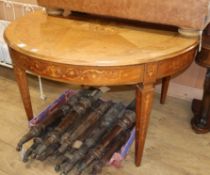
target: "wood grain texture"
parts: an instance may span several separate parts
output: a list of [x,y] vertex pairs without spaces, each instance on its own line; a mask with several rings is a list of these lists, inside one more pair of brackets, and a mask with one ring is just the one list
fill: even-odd
[[161,95],[160,102],[161,104],[165,104],[168,90],[170,81],[171,80],[171,76],[166,76],[168,77],[164,77],[162,80],[162,82]]
[[170,75],[177,74],[175,73],[183,70],[187,68],[187,67],[191,65],[188,63],[192,63],[196,55],[196,50],[192,50],[185,54],[180,54],[180,55],[167,60],[165,60],[159,63],[158,71],[158,75],[157,75],[160,79],[160,77],[164,77]]
[[139,28],[132,26],[109,23],[104,23],[104,21],[96,22],[72,19],[66,19],[53,17],[49,17],[43,13],[38,12],[26,16],[12,23],[7,29],[5,33],[6,40],[9,45],[12,58],[18,83],[28,120],[33,116],[25,71],[28,70],[50,79],[73,84],[78,84],[95,86],[104,85],[130,85],[141,84],[136,91],[136,108],[137,119],[136,126],[136,149],[135,158],[136,164],[138,167],[141,163],[152,104],[154,91],[154,85],[157,79],[172,75],[185,69],[192,63],[198,44],[197,38],[186,38],[182,37],[176,33],[150,29]]
[[0,175],[9,175],[7,173],[0,170]]
[[39,12],[35,12],[24,17],[11,24],[7,29],[5,33],[5,38],[10,47],[21,53],[43,60],[66,64],[89,66],[116,66],[133,65],[163,60],[176,56],[178,54],[184,53],[193,48],[198,44],[197,38],[185,38],[175,32],[169,32],[158,30],[146,29],[139,27],[129,26],[129,25],[100,21],[90,21],[86,22],[85,18],[82,20],[62,19],[64,18],[49,17],[43,13]]
[[15,65],[14,66],[14,70],[16,77],[16,81],[17,81],[20,92],[25,109],[28,119],[29,120],[30,120],[34,117],[33,116],[31,101],[29,91],[27,79],[26,74],[26,70],[23,69]]
[[198,29],[204,29],[208,22],[205,17],[208,15],[208,10],[209,0],[199,0],[201,1],[193,0],[184,0],[186,1],[178,0],[174,1],[162,0],[160,4],[159,1],[155,0],[116,0],[112,1],[108,0],[102,0],[98,1],[94,0],[38,0],[38,3],[46,7],[50,7],[66,9],[91,13],[102,15],[118,17],[139,20],[156,23],[175,25],[181,27],[193,28]]
[[[29,174],[33,175],[37,175],[37,172],[39,172],[39,167],[41,170],[42,168],[44,172],[43,173],[47,175],[51,175],[56,174],[53,169],[54,168],[50,168],[50,164],[48,163],[44,163],[43,165],[34,163],[36,164],[32,166],[31,167],[30,163],[27,165],[21,162],[21,158],[13,148],[11,145],[5,144],[5,143],[1,141],[1,146],[0,153],[2,157],[2,163],[0,164],[0,168],[3,172],[7,172],[9,175],[13,175],[17,174],[17,172],[23,175],[27,175]],[[16,157],[14,160],[14,155],[16,155]],[[29,167],[31,168],[27,168],[27,166]],[[45,166],[46,168],[46,169],[44,168]]]
[[149,123],[150,114],[152,107],[154,92],[154,84],[152,83],[148,84],[137,85],[136,92],[136,132],[135,151],[135,162],[136,166],[140,166],[142,161],[143,154],[144,148],[147,132],[148,127]]
[[50,62],[42,60],[29,56],[22,54],[18,52],[13,49],[9,49],[11,54],[14,59],[14,63],[20,67],[40,75],[43,77],[49,78],[58,81],[67,82],[67,83],[83,85],[117,85],[134,84],[143,81],[144,65],[120,66],[103,67],[101,66],[98,67],[94,66],[79,66]]
[[[134,144],[121,168],[117,169],[108,165],[103,171],[101,175],[139,175],[137,174],[149,175],[206,175],[206,172],[210,172],[210,155],[208,154],[210,151],[210,136],[209,134],[197,136],[191,129],[189,122],[192,115],[190,108],[191,103],[187,101],[169,97],[165,105],[159,105],[159,95],[156,93],[153,105],[147,136],[141,168],[136,168],[133,162],[134,158]],[[2,114],[0,118],[0,147],[1,151],[0,164],[0,175],[16,175],[20,173],[24,175],[29,175],[35,173],[39,175],[58,175],[54,171],[52,166],[47,163],[43,164],[39,160],[29,164],[25,164],[21,162],[19,154],[15,149],[18,139],[28,130],[24,112],[22,105],[21,100],[12,70],[0,67],[0,109]],[[71,86],[61,83],[43,80],[45,92],[48,98],[44,101],[39,98],[39,91],[36,77],[29,76],[29,83],[32,101],[34,105],[34,109],[36,113],[40,112],[62,92],[69,88],[75,89],[75,86]],[[118,101],[120,100],[127,104],[134,98],[135,89],[130,87],[113,88],[113,90],[105,95],[105,99],[114,99]],[[5,142],[8,143],[5,147]],[[6,173],[1,173],[2,171]]]

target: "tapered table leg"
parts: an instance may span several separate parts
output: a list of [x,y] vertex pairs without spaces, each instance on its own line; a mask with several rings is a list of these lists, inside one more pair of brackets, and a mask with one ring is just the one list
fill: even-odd
[[169,86],[169,83],[171,78],[169,75],[168,77],[164,77],[162,80],[162,84],[161,95],[160,102],[161,104],[165,104],[166,99]]
[[31,102],[29,91],[28,82],[27,83],[27,78],[25,70],[22,69],[18,67],[14,66],[14,70],[16,78],[17,83],[19,88],[24,106],[28,120],[31,120],[33,118],[33,114]]
[[136,131],[135,158],[135,162],[136,166],[140,166],[143,154],[144,147],[147,131],[149,120],[152,105],[154,93],[154,85],[152,84],[148,84],[146,85],[138,85],[136,89]]

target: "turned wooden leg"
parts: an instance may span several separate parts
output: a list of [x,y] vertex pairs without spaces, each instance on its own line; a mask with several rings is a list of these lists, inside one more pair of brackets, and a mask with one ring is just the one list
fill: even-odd
[[33,118],[33,114],[31,102],[29,91],[28,82],[27,83],[27,78],[25,70],[22,69],[16,66],[14,66],[14,71],[16,76],[16,80],[19,88],[24,106],[26,114],[28,118],[28,120],[31,120]]
[[136,133],[135,152],[135,162],[136,166],[140,166],[143,154],[144,147],[147,131],[149,120],[152,105],[154,93],[154,85],[152,84],[148,84],[146,85],[138,85],[136,89]]
[[165,104],[166,99],[169,86],[169,83],[171,78],[169,75],[168,77],[164,77],[162,80],[162,84],[161,95],[160,102],[161,104]]
[[191,124],[192,122],[192,127],[196,132],[197,133],[204,133],[209,132],[210,128],[210,69],[208,69],[205,80],[204,87],[204,92],[203,96],[202,101],[197,100],[193,100],[192,107],[192,108],[194,115],[194,119],[193,117]]

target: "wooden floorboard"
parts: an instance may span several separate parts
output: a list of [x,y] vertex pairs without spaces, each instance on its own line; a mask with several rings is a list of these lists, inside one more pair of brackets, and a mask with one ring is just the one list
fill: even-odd
[[[159,95],[156,94],[150,121],[149,129],[145,147],[144,155],[142,165],[140,168],[136,168],[133,161],[134,157],[134,148],[132,148],[127,158],[123,163],[123,167],[118,169],[111,167],[104,168],[102,175],[187,175],[210,175],[210,133],[203,135],[198,135],[193,132],[190,125],[192,114],[190,107],[190,102],[168,97],[166,105],[159,105]],[[20,153],[16,152],[15,148],[18,140],[28,129],[26,118],[16,83],[15,83],[12,71],[4,68],[0,67],[0,175],[56,175],[49,161],[42,163],[38,161],[35,161],[25,164],[21,160]],[[37,79],[38,78],[30,76],[29,80],[30,84],[30,89],[34,110],[37,114],[62,92],[70,87],[69,85],[57,83],[50,81],[44,81],[44,88],[45,92],[48,97],[46,101],[40,100]],[[133,98],[134,90],[129,90],[127,86],[120,89],[117,86],[112,92],[107,94],[105,98],[112,98],[118,101],[122,101],[126,104]]]
[[0,175],[9,175],[7,173],[0,170]]

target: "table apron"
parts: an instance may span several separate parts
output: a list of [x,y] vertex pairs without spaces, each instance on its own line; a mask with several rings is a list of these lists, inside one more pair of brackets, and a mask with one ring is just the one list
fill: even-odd
[[13,62],[14,66],[27,70],[46,78],[62,82],[79,85],[85,85],[100,86],[104,85],[108,86],[119,85],[129,85],[141,83],[155,82],[158,79],[178,73],[186,69],[193,61],[196,51],[196,47],[191,50],[174,57],[165,60],[142,64],[137,65],[119,66],[82,66],[73,65],[65,64],[49,61],[42,60],[25,55],[10,48],[10,52]]
[[27,70],[46,78],[62,82],[79,85],[90,85],[94,86],[111,85],[123,85],[136,84],[143,81],[144,65],[124,66],[112,66],[108,67],[94,66],[82,66],[70,65],[48,61],[42,60],[25,55],[18,52],[10,48],[10,53],[12,57],[13,64],[25,70]]
[[160,61],[158,67],[157,79],[161,79],[161,78],[169,76],[180,73],[190,66],[194,59],[197,53],[197,47],[196,47],[191,50],[179,55],[166,60]]

